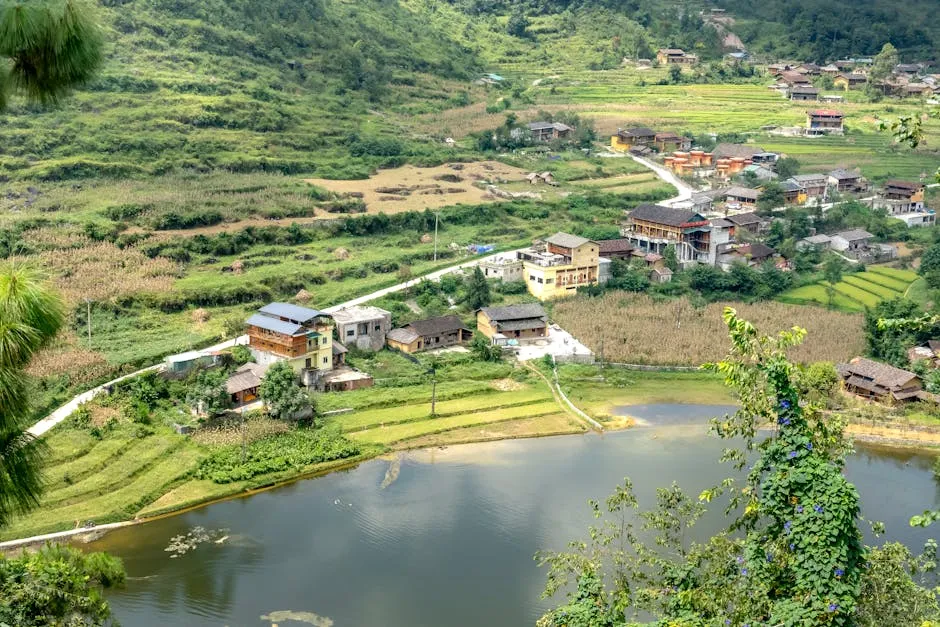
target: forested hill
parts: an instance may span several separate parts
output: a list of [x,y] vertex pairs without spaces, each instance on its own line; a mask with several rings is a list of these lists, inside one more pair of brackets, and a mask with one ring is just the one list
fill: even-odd
[[886,41],[892,43],[900,52],[903,60],[940,62],[940,3],[935,0],[760,0],[716,0],[716,4],[738,18],[734,28],[735,32],[753,52],[774,55],[778,57],[822,62],[844,58],[875,55]]

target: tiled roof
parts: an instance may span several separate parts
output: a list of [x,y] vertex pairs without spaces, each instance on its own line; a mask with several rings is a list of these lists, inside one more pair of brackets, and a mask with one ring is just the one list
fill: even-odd
[[264,375],[266,368],[256,363],[249,362],[239,367],[227,380],[225,386],[228,394],[234,394],[258,387]]
[[628,239],[613,239],[611,240],[600,240],[597,242],[599,247],[599,252],[601,255],[620,252],[624,253],[632,251],[635,247]]
[[871,380],[874,384],[885,387],[890,390],[898,388],[916,377],[915,373],[897,368],[893,366],[860,357],[856,357],[847,364],[841,364],[840,368],[843,372]]
[[837,169],[830,172],[828,176],[829,176],[838,180],[852,180],[861,178],[861,174],[857,172],[851,171],[844,169]]
[[633,127],[635,128],[630,128],[619,131],[618,135],[625,137],[655,137],[657,131],[644,127]]
[[837,233],[832,237],[839,237],[847,241],[856,241],[875,237],[870,233],[860,229],[855,229]]
[[413,330],[409,328],[397,328],[392,330],[386,335],[387,339],[404,344],[410,344],[419,338],[419,335]]
[[726,217],[727,220],[739,226],[751,225],[761,222],[760,218],[754,213],[741,213],[743,214],[730,215]]
[[677,227],[692,221],[700,216],[696,213],[689,210],[666,207],[659,205],[645,204],[641,204],[632,211],[629,217],[633,219],[637,219]]
[[500,307],[485,307],[480,310],[492,321],[502,321],[537,318],[544,319],[546,315],[544,308],[540,304],[531,303],[527,304],[519,304]]
[[756,154],[766,152],[760,146],[729,143],[719,143],[713,151],[713,155],[716,160],[722,158],[749,158]]
[[406,326],[421,336],[428,336],[451,332],[459,330],[468,330],[467,328],[458,316],[450,315],[414,321]]
[[751,200],[756,200],[760,194],[759,190],[736,186],[728,189],[726,196],[728,197],[743,198]]

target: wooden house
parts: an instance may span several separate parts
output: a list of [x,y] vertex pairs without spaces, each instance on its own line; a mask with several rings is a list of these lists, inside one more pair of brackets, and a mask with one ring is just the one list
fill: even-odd
[[678,135],[672,132],[655,133],[654,144],[658,150],[662,153],[677,151],[688,151],[691,147],[691,139]]
[[230,396],[233,406],[238,407],[258,400],[260,385],[266,371],[265,367],[257,363],[249,362],[237,368],[225,383],[226,391]]
[[494,344],[502,345],[529,340],[535,340],[548,337],[548,325],[546,312],[540,304],[519,304],[500,307],[486,307],[477,311],[477,329]]
[[921,380],[915,373],[861,357],[856,357],[846,364],[838,364],[837,369],[842,379],[845,390],[861,397],[888,403],[922,399],[929,399],[933,396],[923,391]]
[[867,83],[868,79],[864,74],[854,72],[852,73],[846,73],[837,75],[833,80],[833,85],[844,90],[857,89],[862,87]]
[[445,316],[415,321],[399,328],[394,329],[387,334],[386,342],[390,348],[399,350],[405,353],[413,353],[463,344],[472,340],[472,331],[455,315]]
[[574,129],[571,127],[562,123],[539,121],[530,123],[526,125],[534,140],[540,142],[545,142],[560,139],[564,139],[568,137]]
[[687,53],[681,49],[674,49],[664,48],[657,51],[657,61],[661,64],[695,65],[698,61],[698,55]]
[[844,132],[844,114],[840,111],[829,109],[815,109],[807,112],[807,122],[806,135],[841,134]]
[[864,179],[858,171],[842,169],[832,170],[828,175],[828,182],[831,187],[840,192],[852,192],[863,191],[865,187]]
[[656,131],[645,127],[634,127],[625,129],[618,129],[617,133],[611,137],[611,148],[620,151],[628,151],[637,147],[655,147]]
[[249,318],[246,324],[250,350],[258,363],[266,367],[278,361],[286,360],[304,378],[308,385],[313,384],[306,378],[320,372],[332,370],[333,364],[332,340],[334,325],[332,317],[327,313],[288,303],[269,303]]

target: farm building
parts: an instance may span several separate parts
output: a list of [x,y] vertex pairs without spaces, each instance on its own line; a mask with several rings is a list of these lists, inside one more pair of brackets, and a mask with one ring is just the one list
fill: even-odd
[[678,135],[672,132],[655,133],[654,144],[659,151],[663,153],[675,151],[686,151],[690,150],[692,144],[691,139]]
[[509,254],[505,255],[498,255],[481,262],[479,266],[486,278],[492,278],[507,282],[524,280],[523,263],[515,254]]
[[621,233],[626,237],[640,250],[660,256],[668,245],[674,245],[680,263],[704,263],[713,265],[716,261],[719,247],[734,240],[734,227],[722,224],[713,224],[699,213],[690,210],[647,204],[641,204],[630,213]]
[[820,250],[824,250],[829,248],[831,244],[831,239],[829,236],[821,234],[810,236],[799,240],[796,244],[797,250],[806,250],[811,248],[815,248]]
[[544,338],[548,336],[548,325],[546,312],[540,304],[518,304],[501,307],[487,307],[480,309],[477,313],[477,329],[495,345],[505,345],[509,343]]
[[611,240],[598,240],[599,256],[609,259],[631,259],[636,248],[628,239],[615,239]]
[[736,186],[727,190],[725,197],[726,202],[730,204],[738,204],[745,207],[754,207],[760,195],[760,190]]
[[852,252],[866,250],[869,246],[869,242],[874,236],[866,231],[859,229],[850,230],[838,233],[832,236],[830,245],[832,249],[839,251],[847,251]]
[[804,85],[796,85],[789,90],[789,99],[792,101],[817,101],[819,98],[820,90],[815,87]]
[[828,180],[826,174],[800,174],[792,177],[803,189],[808,199],[817,198],[826,198],[828,189]]
[[265,367],[256,363],[248,362],[237,368],[225,383],[226,391],[230,396],[232,402],[235,408],[259,399],[259,387],[266,371]]
[[387,345],[391,348],[407,353],[412,353],[464,344],[472,339],[472,333],[456,315],[445,316],[415,321],[402,327],[391,330],[387,335]]
[[863,87],[867,82],[868,78],[864,74],[854,73],[838,74],[833,81],[833,85],[844,90],[857,89]]

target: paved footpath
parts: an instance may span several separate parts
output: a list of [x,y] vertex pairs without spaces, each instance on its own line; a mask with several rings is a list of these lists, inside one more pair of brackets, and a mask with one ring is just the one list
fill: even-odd
[[[116,383],[147,372],[161,371],[165,365],[161,363],[125,375],[91,389],[78,395],[32,426],[27,432],[34,436],[41,436],[68,417],[82,404],[91,400]],[[453,266],[448,267],[408,281],[394,285],[325,309],[325,313],[333,313],[343,308],[362,304],[380,298],[389,294],[402,291],[417,284],[423,280],[438,281],[443,276],[474,267],[487,260],[503,255],[511,254],[514,250],[478,258]],[[248,335],[243,335],[200,350],[207,352],[223,350],[236,346],[248,344]]]

